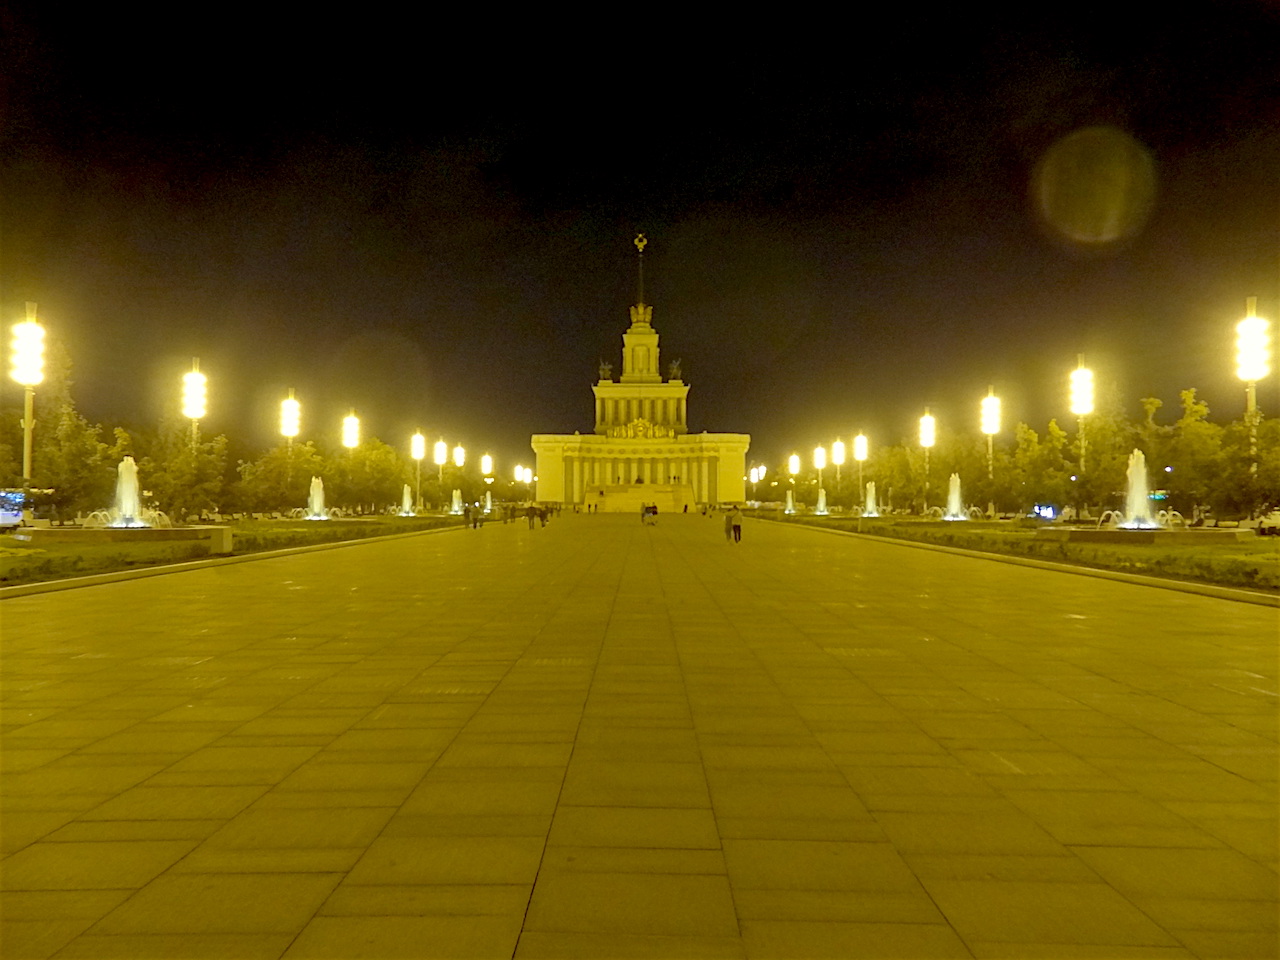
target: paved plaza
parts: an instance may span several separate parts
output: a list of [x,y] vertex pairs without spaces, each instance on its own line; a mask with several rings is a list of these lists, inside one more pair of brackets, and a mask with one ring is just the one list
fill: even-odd
[[628,515],[563,516],[542,529],[501,523],[3,600],[3,957],[518,957],[1275,957],[1277,953],[1277,609],[756,521],[730,546],[718,519],[664,515],[653,528]]

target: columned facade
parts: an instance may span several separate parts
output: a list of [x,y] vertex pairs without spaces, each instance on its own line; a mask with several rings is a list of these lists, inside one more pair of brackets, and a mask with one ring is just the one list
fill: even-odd
[[537,496],[540,501],[589,506],[603,511],[634,511],[643,503],[657,504],[660,512],[705,504],[743,501],[745,497],[745,466],[750,437],[744,434],[688,432],[687,399],[690,387],[680,378],[679,363],[671,364],[665,380],[659,366],[659,337],[652,325],[652,307],[640,302],[630,308],[631,325],[623,335],[622,373],[615,382],[610,365],[602,364],[600,378],[595,385],[595,422],[592,434],[534,435],[531,443],[536,456]]

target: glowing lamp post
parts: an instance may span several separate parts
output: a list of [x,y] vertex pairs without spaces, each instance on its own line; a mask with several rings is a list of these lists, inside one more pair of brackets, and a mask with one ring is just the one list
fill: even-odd
[[1256,297],[1248,297],[1246,303],[1246,317],[1236,326],[1237,334],[1236,347],[1237,377],[1246,383],[1246,409],[1245,418],[1249,434],[1250,470],[1255,475],[1257,471],[1257,426],[1260,418],[1256,400],[1256,382],[1270,375],[1270,340],[1267,320],[1256,316]]
[[825,492],[823,484],[823,472],[827,463],[827,452],[824,446],[817,446],[813,454],[813,464],[818,473],[818,491],[817,495],[818,501],[815,513],[826,514]]
[[845,462],[846,458],[846,447],[843,441],[838,439],[832,444],[831,459],[837,470],[837,490],[839,490],[841,475],[841,468]]
[[532,486],[535,479],[533,469],[529,467],[524,467],[521,471],[521,477],[527,488],[527,497],[531,502],[533,498],[532,491]]
[[294,391],[291,387],[288,397],[281,401],[280,418],[280,434],[286,438],[290,451],[294,438],[300,434],[300,419],[301,409],[299,401],[295,398]]
[[342,420],[342,445],[348,449],[354,450],[360,443],[360,421],[353,410]]
[[182,415],[192,421],[192,451],[196,449],[198,442],[198,423],[207,413],[207,377],[199,371],[199,358],[193,358],[192,370],[183,375],[182,404]]
[[1080,443],[1080,474],[1086,473],[1086,450],[1085,417],[1094,411],[1094,378],[1091,370],[1083,366],[1083,360],[1081,356],[1078,361],[1078,368],[1070,373],[1070,412],[1078,418],[1078,431]]
[[416,512],[422,513],[421,484],[421,462],[425,456],[426,441],[421,431],[417,431],[411,438],[411,456],[415,461],[415,469],[416,489],[415,494]]
[[927,407],[925,413],[919,420],[919,444],[924,449],[925,459],[924,509],[927,513],[930,485],[930,452],[936,441],[936,419],[930,414]]
[[481,472],[485,478],[489,478],[493,473],[493,457],[487,453],[481,456],[480,464]]
[[853,447],[853,455],[859,466],[859,485],[860,491],[864,491],[863,476],[863,466],[868,457],[868,441],[866,436],[859,434],[854,438]]
[[440,439],[435,443],[433,451],[433,458],[434,462],[438,467],[438,479],[443,490],[443,465],[448,461],[448,447],[444,440]]
[[452,452],[452,456],[455,467],[461,469],[465,464],[465,449],[460,444],[455,446]]
[[987,453],[988,479],[993,480],[993,445],[994,435],[999,433],[1001,425],[1001,403],[999,398],[994,395],[993,387],[989,387],[989,395],[981,400],[980,424],[981,430],[987,437]]
[[24,387],[23,440],[23,473],[24,487],[30,481],[32,473],[33,433],[34,423],[34,387],[43,381],[45,329],[37,322],[36,302],[26,302],[26,320],[13,325],[10,353],[11,359],[10,378]]

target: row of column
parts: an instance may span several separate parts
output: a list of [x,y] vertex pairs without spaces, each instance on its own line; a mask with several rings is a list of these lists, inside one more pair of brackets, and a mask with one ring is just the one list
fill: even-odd
[[682,398],[641,398],[607,399],[596,398],[596,424],[613,425],[624,425],[636,419],[642,418],[652,423],[670,426],[684,426],[686,421],[686,400]]
[[697,502],[710,502],[715,499],[718,458],[711,456],[676,458],[596,458],[566,457],[566,478],[572,478],[572,488],[566,492],[568,502],[580,503],[584,501],[586,491],[593,487],[598,489],[615,484],[631,484],[640,480],[648,484],[684,483],[692,485]]

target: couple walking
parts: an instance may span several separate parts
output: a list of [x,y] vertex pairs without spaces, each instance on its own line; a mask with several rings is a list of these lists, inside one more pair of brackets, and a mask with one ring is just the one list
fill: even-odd
[[725,514],[725,535],[727,540],[737,543],[741,541],[741,527],[743,515],[739,506],[735,504]]

